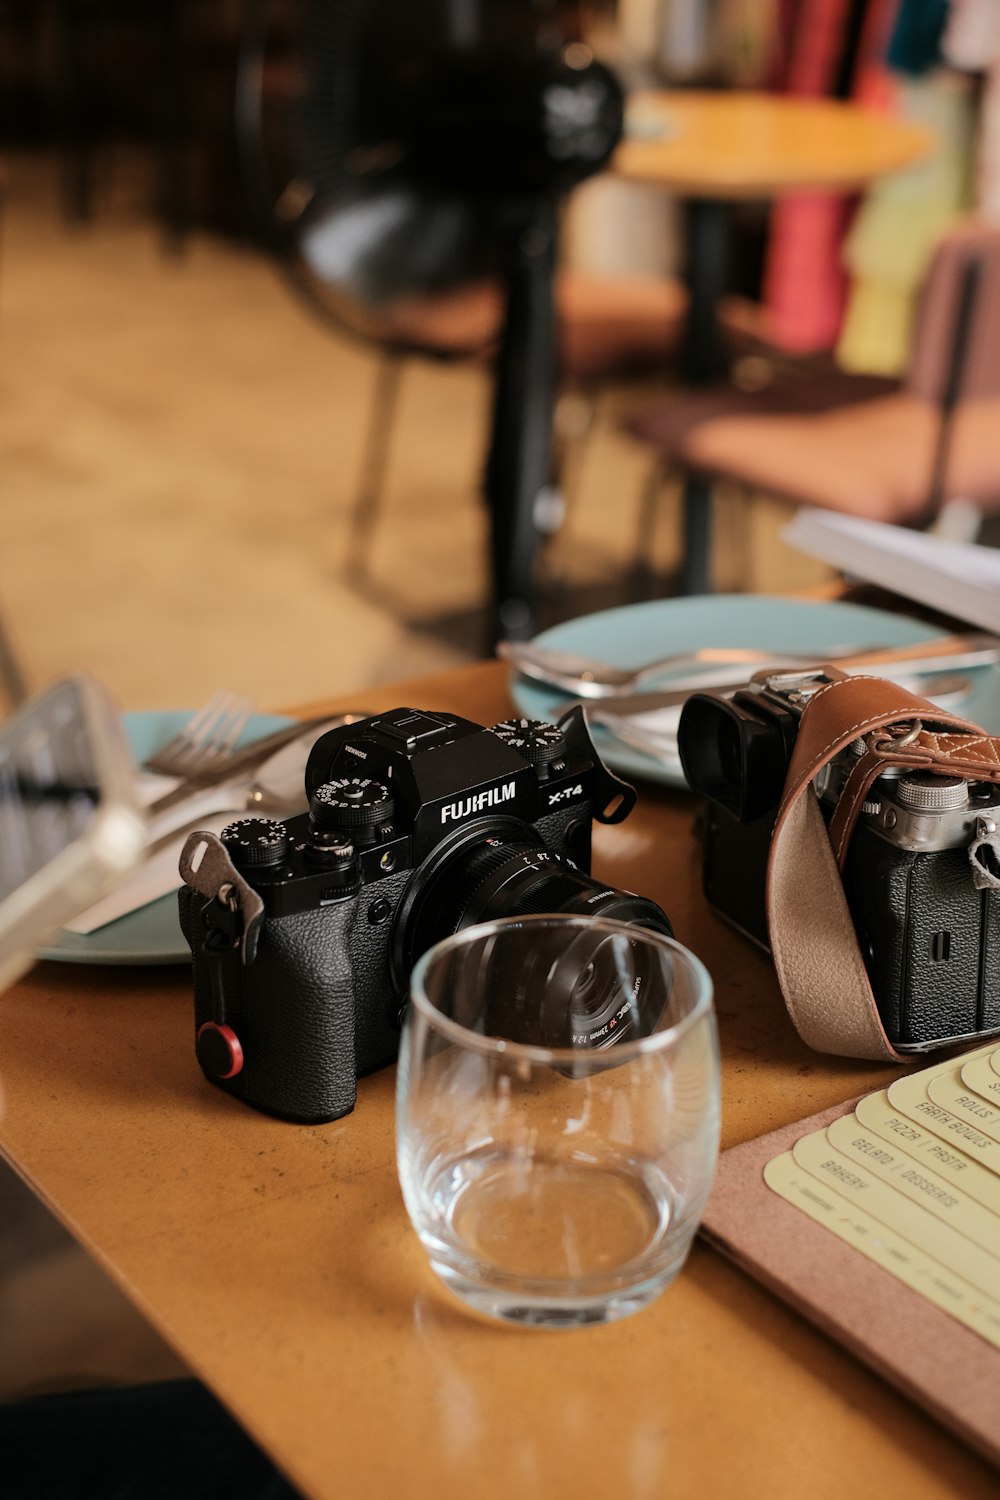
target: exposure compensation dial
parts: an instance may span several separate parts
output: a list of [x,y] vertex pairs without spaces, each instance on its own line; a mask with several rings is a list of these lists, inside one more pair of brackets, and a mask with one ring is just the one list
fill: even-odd
[[513,718],[494,725],[492,731],[496,736],[520,754],[537,770],[546,767],[564,755],[566,750],[565,734],[556,726],[541,720],[525,718]]

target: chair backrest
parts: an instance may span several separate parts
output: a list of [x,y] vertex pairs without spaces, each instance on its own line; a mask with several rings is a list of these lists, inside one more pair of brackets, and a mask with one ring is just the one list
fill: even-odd
[[965,220],[948,231],[935,251],[919,300],[906,383],[907,391],[946,406],[951,400],[1000,396],[1000,225]]

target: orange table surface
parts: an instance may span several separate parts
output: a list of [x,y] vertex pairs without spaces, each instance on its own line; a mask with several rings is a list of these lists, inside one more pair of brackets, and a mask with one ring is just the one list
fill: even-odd
[[611,161],[616,175],[666,187],[688,197],[737,199],[802,191],[848,191],[926,158],[933,146],[933,137],[921,126],[847,102],[736,90],[719,92],[674,90],[638,92],[629,98],[626,137]]
[[[317,1500],[464,1496],[556,1500],[619,1496],[655,1500],[734,1496],[820,1500],[997,1496],[997,1475],[928,1417],[707,1246],[698,1245],[681,1276],[648,1310],[604,1329],[545,1332],[496,1326],[457,1305],[432,1277],[404,1212],[393,1162],[393,1069],[362,1080],[355,1114],[325,1127],[297,1127],[257,1114],[208,1085],[194,1062],[190,973],[184,968],[102,968],[45,963],[0,998],[0,1066],[6,1098],[0,1145],[10,1161],[306,1495]],[[809,1053],[788,1023],[768,962],[706,910],[688,795],[646,786],[628,823],[596,833],[595,874],[661,901],[681,938],[705,959],[715,979],[723,1058],[724,1144],[733,1144],[879,1085],[891,1071]],[[458,712],[487,724],[511,713],[504,668],[493,662],[365,695],[375,710],[400,704]]]

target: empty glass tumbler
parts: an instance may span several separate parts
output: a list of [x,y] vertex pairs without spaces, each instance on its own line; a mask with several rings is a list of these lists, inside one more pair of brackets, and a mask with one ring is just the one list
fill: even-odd
[[710,978],[698,958],[658,932],[603,918],[540,915],[505,919],[462,931],[431,949],[415,966],[401,1044],[397,1091],[397,1145],[399,1172],[407,1210],[436,1273],[454,1293],[482,1312],[513,1322],[551,1327],[608,1322],[645,1306],[673,1279],[685,1260],[708,1194],[719,1148],[719,1063]]

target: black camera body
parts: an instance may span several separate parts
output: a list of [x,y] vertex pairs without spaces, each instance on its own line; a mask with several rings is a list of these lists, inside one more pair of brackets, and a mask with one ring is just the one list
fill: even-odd
[[411,966],[435,941],[482,920],[547,911],[569,911],[622,918],[672,932],[658,906],[589,878],[592,821],[618,822],[635,803],[635,791],[607,770],[593,745],[582,709],[571,710],[558,725],[515,719],[489,729],[454,715],[403,708],[326,733],[312,749],[305,776],[311,811],[283,822],[253,817],[233,823],[221,836],[223,856],[263,905],[263,918],[250,960],[240,942],[241,923],[230,888],[211,898],[188,882],[180,892],[181,925],[193,953],[197,1055],[207,1077],[249,1104],[284,1118],[313,1123],[338,1118],[354,1108],[357,1077],[394,1061]]
[[[843,875],[844,891],[883,1026],[896,1050],[918,1052],[1000,1030],[1000,891],[975,888],[969,852],[981,820],[1000,821],[1000,787],[937,774],[892,772],[879,778],[870,789],[853,834]],[[775,673],[755,680],[730,699],[708,693],[695,695],[684,705],[679,726],[679,753],[688,783],[705,796],[703,888],[712,909],[759,945],[768,948],[765,890],[771,838],[802,711],[810,696],[828,680],[822,673]],[[824,812],[830,817],[856,752],[849,746],[823,771],[816,788]]]

